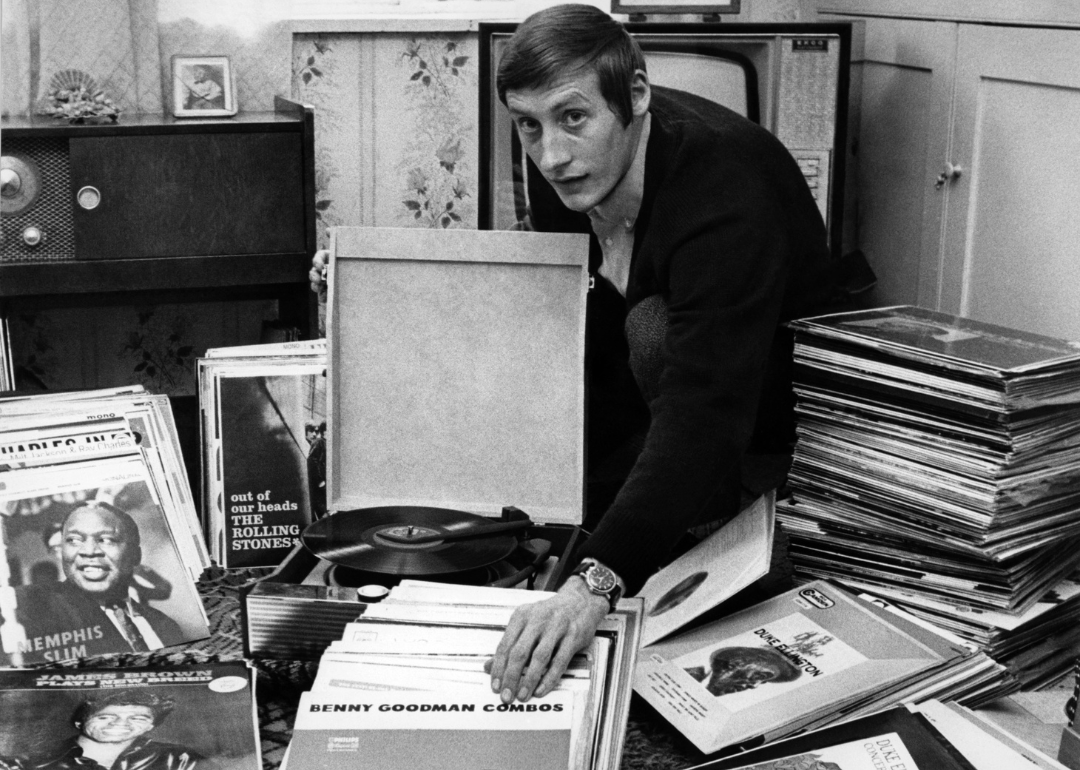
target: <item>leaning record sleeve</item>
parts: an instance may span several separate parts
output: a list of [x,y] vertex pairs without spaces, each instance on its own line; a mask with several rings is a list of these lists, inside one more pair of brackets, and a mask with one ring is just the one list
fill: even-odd
[[641,649],[635,671],[634,689],[704,753],[763,737],[771,741],[840,709],[848,703],[965,654],[969,651],[824,581],[815,581],[696,630]]

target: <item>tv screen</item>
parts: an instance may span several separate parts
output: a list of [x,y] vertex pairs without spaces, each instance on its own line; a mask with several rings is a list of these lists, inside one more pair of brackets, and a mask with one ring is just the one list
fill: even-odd
[[[844,152],[851,37],[850,24],[631,23],[626,25],[644,50],[650,81],[711,99],[766,127],[779,138],[798,162],[819,205],[835,255],[840,256],[843,210]],[[509,115],[495,91],[495,74],[500,56],[516,24],[480,24],[481,89],[479,218],[481,229],[513,229],[519,226],[527,207],[524,179],[527,167]]]

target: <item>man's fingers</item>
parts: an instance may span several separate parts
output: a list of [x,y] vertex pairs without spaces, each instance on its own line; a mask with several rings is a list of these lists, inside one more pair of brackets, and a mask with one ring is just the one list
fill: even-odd
[[540,697],[555,689],[570,663],[575,653],[572,644],[566,644],[568,640],[564,639],[564,643],[559,648],[548,666],[547,670],[536,689],[535,694]]
[[520,681],[516,693],[517,700],[524,701],[531,697],[536,687],[548,670],[558,639],[554,630],[547,626],[544,634],[538,641],[531,654],[525,674]]
[[503,672],[500,694],[504,703],[511,703],[520,691],[522,674],[528,665],[533,653],[539,634],[530,626],[525,629],[507,655],[506,666]]
[[509,655],[525,627],[527,622],[523,608],[518,608],[512,615],[510,620],[497,647],[495,654],[490,664],[489,672],[492,678],[491,684],[493,692],[501,692]]

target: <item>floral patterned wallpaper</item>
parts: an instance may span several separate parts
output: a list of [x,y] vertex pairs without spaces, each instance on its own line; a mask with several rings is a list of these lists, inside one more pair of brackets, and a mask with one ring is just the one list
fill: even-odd
[[477,86],[475,57],[465,53],[458,40],[413,38],[407,41],[398,61],[398,71],[404,70],[407,77],[402,83],[407,112],[411,115],[414,128],[396,167],[399,180],[403,180],[401,223],[446,228],[475,226],[475,153],[468,153],[476,124],[461,113],[461,106]]
[[293,97],[316,107],[316,194],[321,246],[326,246],[326,229],[336,225],[354,225],[476,228],[477,152],[478,148],[476,36],[463,34],[380,34],[297,35],[293,48]]

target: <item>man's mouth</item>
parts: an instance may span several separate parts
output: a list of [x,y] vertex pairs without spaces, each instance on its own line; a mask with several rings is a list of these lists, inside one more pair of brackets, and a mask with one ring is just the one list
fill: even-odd
[[97,581],[105,579],[111,571],[108,567],[93,564],[91,565],[82,565],[77,568],[80,575],[85,579],[91,581]]
[[581,183],[586,179],[586,175],[581,175],[577,176],[570,176],[554,179],[550,179],[549,182],[554,185],[560,187],[569,187],[577,185]]

